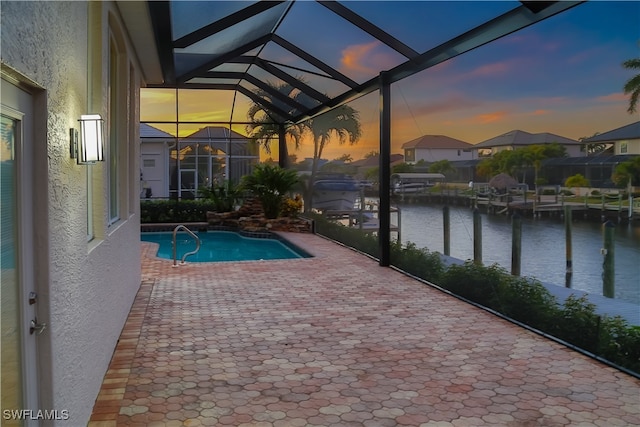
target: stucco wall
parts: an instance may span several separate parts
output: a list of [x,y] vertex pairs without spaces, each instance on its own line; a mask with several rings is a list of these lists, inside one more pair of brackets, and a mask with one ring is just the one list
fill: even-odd
[[[143,185],[151,190],[151,197],[169,197],[169,183],[167,178],[169,174],[168,150],[166,142],[151,142],[143,141],[140,147],[142,163],[141,168],[143,175]],[[144,188],[141,192],[141,199],[145,198]],[[154,163],[152,167],[144,162],[146,161]]]
[[[69,156],[69,128],[77,127],[79,115],[89,112],[100,112],[106,118],[108,110],[96,111],[94,105],[107,106],[106,102],[95,102],[95,96],[106,94],[106,65],[92,72],[99,74],[92,80],[103,86],[88,90],[89,62],[87,52],[89,5],[84,2],[12,2],[2,1],[2,62],[44,88],[40,108],[48,130],[39,134],[34,142],[41,163],[48,164],[47,172],[38,171],[36,185],[47,189],[48,210],[35,212],[36,220],[44,232],[35,249],[41,262],[35,267],[39,270],[40,316],[49,326],[45,333],[38,338],[39,353],[41,360],[41,409],[67,409],[71,420],[59,421],[60,425],[86,425],[111,356],[140,282],[139,207],[126,206],[122,220],[108,228],[106,223],[108,200],[108,167],[106,163],[92,166],[94,195],[93,207],[97,210],[95,225],[99,238],[87,243],[87,166],[78,166]],[[117,11],[111,3],[96,2],[100,42],[105,53],[101,58],[108,58],[108,13]],[[127,151],[123,164],[131,171],[139,171],[136,149]],[[137,177],[126,182],[129,187],[138,181]]]
[[467,151],[455,149],[425,149],[415,148],[415,161],[425,160],[427,162],[431,162],[443,160],[455,161],[462,160],[473,160],[473,151]]
[[[640,139],[628,139],[630,140],[619,141],[615,143],[615,154],[628,154],[626,155],[635,154],[640,154]],[[623,152],[622,147],[626,142],[626,150],[627,151]]]

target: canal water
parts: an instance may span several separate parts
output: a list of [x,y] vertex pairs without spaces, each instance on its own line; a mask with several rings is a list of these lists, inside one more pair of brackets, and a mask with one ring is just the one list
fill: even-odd
[[[564,220],[560,217],[545,217],[539,218],[524,217],[522,221],[522,248],[521,275],[535,278],[545,283],[565,286],[566,253]],[[570,284],[571,288],[598,295],[603,294],[602,277],[604,256],[600,253],[603,246],[602,223],[574,217],[572,223],[573,273]],[[640,222],[615,224],[615,298],[640,305]],[[426,248],[431,251],[444,252],[443,214],[441,205],[430,205],[400,204],[401,214],[401,238],[403,243],[414,242],[418,248]],[[511,271],[511,252],[512,230],[511,219],[507,215],[487,214],[482,213],[483,265],[498,264],[507,271]],[[467,261],[473,259],[473,212],[469,207],[450,206],[450,256]],[[391,221],[395,223],[395,213]]]

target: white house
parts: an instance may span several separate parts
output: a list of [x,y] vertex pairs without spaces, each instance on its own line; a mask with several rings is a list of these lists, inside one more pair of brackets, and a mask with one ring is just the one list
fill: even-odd
[[171,146],[175,147],[176,141],[176,137],[153,126],[141,122],[139,131],[141,145],[140,146],[141,189],[140,196],[142,198],[159,197],[164,198],[169,198],[169,151]]
[[582,144],[592,144],[596,143],[609,144],[613,144],[615,155],[640,155],[640,121],[638,121],[628,125],[602,133],[586,139],[582,140]]
[[[2,303],[1,410],[22,409],[49,410],[50,422],[26,419],[24,425],[86,426],[112,354],[140,284],[139,153],[138,134],[140,85],[162,82],[148,11],[144,2],[1,2],[1,133],[0,155],[1,189],[1,288]],[[96,139],[80,134],[80,117],[89,114],[99,114],[104,120],[104,161],[78,165],[77,155],[99,155],[101,147],[94,145],[84,151],[83,144]],[[73,149],[77,140],[80,150]]]
[[474,158],[473,145],[463,141],[443,135],[423,135],[423,136],[407,142],[402,145],[404,153],[405,162],[412,164],[422,160],[426,162],[433,162],[443,160],[455,161],[462,160],[471,160]]
[[585,156],[581,149],[581,143],[575,140],[546,132],[533,134],[522,130],[513,130],[474,145],[474,149],[477,150],[478,157],[489,156],[493,155],[500,151],[507,150],[513,150],[533,145],[537,145],[557,143],[565,147],[569,157],[576,157]]
[[257,146],[248,138],[224,126],[206,126],[183,138],[177,138],[149,124],[140,123],[141,157],[141,198],[161,197],[192,198],[198,196],[198,189],[204,186],[208,187],[213,183],[223,184],[226,180],[237,184],[243,176],[251,173],[253,167],[259,160]]

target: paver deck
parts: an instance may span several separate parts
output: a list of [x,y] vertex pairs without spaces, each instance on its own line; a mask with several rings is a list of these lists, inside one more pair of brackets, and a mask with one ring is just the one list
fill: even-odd
[[316,256],[298,260],[191,264],[172,269],[171,261],[155,259],[150,244],[143,244],[143,281],[95,405],[89,427],[134,426],[608,426],[640,426],[640,380],[635,378],[412,279],[391,269],[379,267],[376,261],[315,235],[286,234],[287,238]]

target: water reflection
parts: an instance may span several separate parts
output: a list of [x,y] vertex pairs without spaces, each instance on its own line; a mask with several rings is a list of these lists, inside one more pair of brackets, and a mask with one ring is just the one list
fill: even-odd
[[[566,270],[565,233],[563,218],[558,217],[531,218],[525,216],[522,221],[522,276],[534,277],[544,282],[563,286],[567,283]],[[599,295],[603,293],[602,277],[604,256],[600,253],[603,246],[602,225],[596,222],[575,217],[572,223],[572,259],[573,273],[569,279],[572,288]],[[636,222],[632,224],[615,224],[615,298],[640,304],[640,224]],[[442,206],[401,205],[402,215],[402,243],[409,241],[433,251],[444,252]],[[510,271],[511,265],[511,218],[505,215],[490,215],[482,214],[483,264],[488,265],[496,263]],[[473,211],[466,207],[450,207],[451,236],[451,256],[464,260],[473,259]]]

